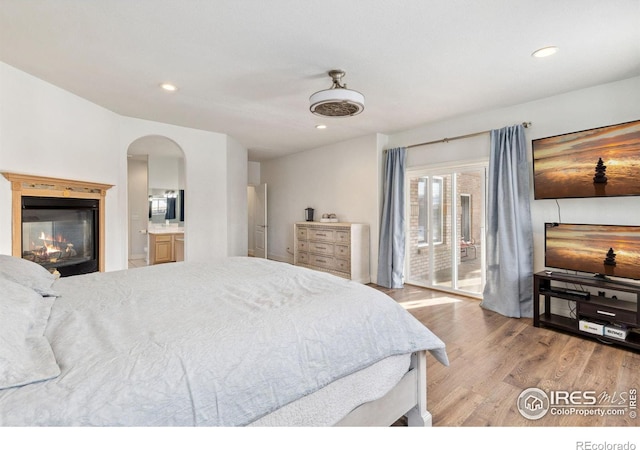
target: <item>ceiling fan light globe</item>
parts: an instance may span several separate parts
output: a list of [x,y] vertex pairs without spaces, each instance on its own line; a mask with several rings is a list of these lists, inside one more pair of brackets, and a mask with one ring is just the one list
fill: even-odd
[[361,113],[364,109],[364,96],[360,93],[356,91],[344,88],[333,88],[316,92],[310,98],[310,110],[313,114],[326,117],[347,117],[354,116]]

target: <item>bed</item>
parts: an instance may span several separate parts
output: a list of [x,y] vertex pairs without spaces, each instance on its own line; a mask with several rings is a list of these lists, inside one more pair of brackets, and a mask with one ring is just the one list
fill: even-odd
[[405,415],[410,425],[431,425],[431,416],[426,407],[426,360],[428,351],[439,363],[448,364],[444,343],[388,296],[372,288],[325,273],[264,259],[233,257],[195,263],[180,262],[119,271],[55,278],[37,264],[0,254],[0,426],[279,426],[388,425]]

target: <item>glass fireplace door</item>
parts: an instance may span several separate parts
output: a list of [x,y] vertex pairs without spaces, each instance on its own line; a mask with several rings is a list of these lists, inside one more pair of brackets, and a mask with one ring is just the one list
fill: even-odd
[[97,201],[85,199],[23,197],[22,214],[22,257],[37,263],[51,271],[58,270],[62,276],[72,275],[96,271],[98,266],[98,246]]

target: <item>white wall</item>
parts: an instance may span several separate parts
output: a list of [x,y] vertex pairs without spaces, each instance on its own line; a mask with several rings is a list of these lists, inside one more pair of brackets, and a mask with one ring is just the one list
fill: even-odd
[[227,138],[227,169],[226,173],[227,187],[227,207],[226,211],[227,223],[227,255],[233,255],[246,256],[248,253],[248,200],[247,195],[248,173],[248,157],[247,150],[232,138]]
[[[640,197],[618,197],[583,199],[560,199],[556,205],[555,200],[533,200],[532,161],[531,140],[561,134],[640,119],[640,76],[617,82],[597,86],[506,108],[484,112],[425,126],[389,136],[389,146],[394,147],[441,139],[530,121],[532,125],[526,130],[531,180],[531,205],[534,236],[534,270],[538,271],[544,269],[544,222],[555,221],[602,224],[640,225]],[[489,139],[487,135],[472,139],[410,149],[409,164],[420,165],[428,162],[437,163],[448,161],[487,159],[489,154]],[[561,213],[558,217],[558,204]]]
[[128,219],[130,229],[129,234],[129,258],[138,259],[146,258],[147,254],[147,233],[141,233],[141,230],[147,230],[149,202],[148,199],[148,168],[147,161],[130,158],[128,161],[128,202],[129,208],[128,215]]
[[[372,280],[376,280],[379,226],[379,203],[381,184],[381,148],[405,146],[527,122],[533,122],[526,134],[531,159],[531,140],[538,138],[640,119],[640,76],[505,108],[482,112],[437,123],[433,123],[388,136],[378,135],[365,137],[264,162],[261,166],[262,181],[269,183],[270,258],[292,262],[293,222],[304,220],[304,208],[313,207],[320,216],[323,212],[335,212],[341,220],[370,223],[371,229],[371,252]],[[640,224],[640,197],[559,200],[562,222]],[[450,162],[487,160],[489,153],[489,135],[485,134],[474,138],[409,149],[408,163],[410,167],[439,165]],[[558,209],[554,200],[534,200],[531,191],[532,215],[534,230],[535,270],[543,270],[544,263],[543,225],[545,221],[558,221]]]
[[248,200],[248,254],[253,257],[255,253],[255,238],[256,218],[257,196],[255,188],[261,184],[261,164],[257,162],[248,161],[248,186],[247,190]]
[[[175,157],[166,157],[154,155],[151,150],[148,157],[148,188],[151,189],[174,190],[179,190],[180,188],[182,164],[177,164],[178,159]],[[177,149],[178,153],[181,150]]]
[[248,164],[248,184],[251,186],[258,186],[261,182],[261,165],[259,162],[255,162],[249,161]]
[[[208,132],[121,116],[105,109],[0,62],[0,170],[4,171],[113,184],[106,197],[106,271],[127,268],[128,241],[127,212],[127,150],[130,144],[140,137],[154,135],[164,136],[175,141],[185,153],[186,192],[185,259],[190,260],[205,260],[215,256],[246,254],[246,187],[247,183],[246,150],[223,134]],[[11,193],[9,183],[3,176],[0,180],[0,253],[11,254]]]
[[[126,204],[126,188],[119,184],[119,173],[122,169],[117,155],[118,143],[117,135],[118,116],[112,112],[0,62],[0,171],[10,172],[102,183],[116,185],[106,193],[106,213],[108,218],[105,227],[106,239],[110,242],[119,242],[119,245],[107,245],[105,258],[107,268],[122,268],[121,260],[126,260],[127,247],[126,240],[122,238],[117,217],[118,207],[114,199],[121,195],[125,196],[123,204]],[[4,177],[0,177],[0,253],[11,254],[11,195],[10,184]]]
[[377,275],[377,257],[378,251],[377,240],[379,224],[378,187],[379,161],[384,139],[379,135],[372,135],[268,161],[261,163],[261,181],[268,184],[269,259],[293,262],[293,222],[305,220],[304,209],[310,207],[315,209],[315,220],[319,220],[323,213],[335,213],[340,221],[356,222],[369,224],[371,233],[370,249],[372,279]]
[[256,190],[254,185],[247,186],[248,214],[248,256],[255,256],[255,236],[256,216],[255,212],[256,204]]
[[[150,135],[165,136],[175,141],[185,152],[187,232],[185,253],[188,260],[203,260],[215,255],[247,254],[247,200],[248,168],[245,149],[225,135],[120,116],[0,62],[0,171],[4,171],[106,183],[116,185],[107,193],[106,254],[107,271],[127,267],[127,148],[135,139]],[[318,214],[334,211],[341,220],[368,223],[371,228],[371,273],[374,280],[377,272],[377,252],[382,148],[407,145],[531,121],[533,126],[527,131],[528,146],[532,139],[640,119],[640,76],[506,108],[483,112],[421,127],[388,136],[372,135],[265,162],[261,166],[261,181],[269,184],[270,258],[292,262],[293,223],[304,219],[304,208],[313,206]],[[573,199],[559,200],[563,222],[640,224],[640,197]],[[488,144],[471,145],[455,143],[410,149],[410,164],[434,164],[450,160],[476,160],[488,156]],[[542,226],[544,221],[558,221],[558,209],[554,200],[532,200],[536,271],[543,266]],[[11,253],[11,194],[9,182],[2,177],[0,181],[0,253]]]
[[[229,138],[225,135],[138,119],[122,117],[120,127],[120,147],[125,164],[127,149],[133,141],[143,136],[163,136],[172,140],[184,151],[185,159],[185,261],[204,261],[216,256],[239,255],[246,255],[246,191],[247,180],[246,159],[246,150],[235,143],[231,145],[234,151],[230,150]],[[122,173],[121,184],[127,186],[126,173]],[[237,208],[244,208],[245,213],[239,213]],[[235,207],[236,203],[244,206]]]

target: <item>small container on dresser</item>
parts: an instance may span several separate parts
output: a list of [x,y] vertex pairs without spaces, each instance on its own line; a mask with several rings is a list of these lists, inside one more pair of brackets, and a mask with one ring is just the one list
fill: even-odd
[[298,222],[294,225],[294,264],[322,271],[365,284],[370,282],[369,255],[369,226],[365,224],[353,223],[336,223]]

